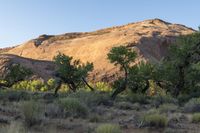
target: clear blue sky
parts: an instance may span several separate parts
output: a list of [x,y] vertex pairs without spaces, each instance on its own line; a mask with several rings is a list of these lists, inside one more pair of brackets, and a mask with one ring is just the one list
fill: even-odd
[[200,11],[200,0],[0,0],[0,47],[6,47],[22,43],[23,42],[36,37],[42,34],[60,34],[68,32],[85,31],[91,31],[107,27],[124,24],[132,22],[146,20],[144,19],[160,18],[167,21],[175,23],[180,23],[196,29],[200,24],[200,19],[199,15]]

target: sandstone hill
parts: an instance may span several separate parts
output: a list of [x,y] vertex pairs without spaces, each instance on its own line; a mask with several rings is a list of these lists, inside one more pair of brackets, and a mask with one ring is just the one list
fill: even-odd
[[[132,23],[126,25],[113,27],[95,31],[93,32],[84,32],[68,33],[60,35],[42,35],[37,38],[15,47],[6,50],[0,53],[6,54],[8,55],[1,55],[0,59],[5,58],[11,59],[33,69],[39,77],[45,78],[52,74],[53,68],[48,69],[49,63],[52,65],[50,61],[52,61],[53,57],[60,52],[75,57],[73,58],[79,59],[83,62],[89,61],[94,63],[94,67],[93,78],[101,78],[107,74],[113,73],[117,70],[109,62],[106,56],[108,52],[112,47],[122,45],[127,46],[133,48],[137,51],[139,56],[137,61],[143,60],[147,60],[153,62],[158,62],[161,58],[167,54],[167,47],[173,43],[177,37],[177,36],[190,34],[196,31],[183,25],[169,23],[159,19],[153,19],[140,22]],[[37,68],[34,64],[38,64]]]

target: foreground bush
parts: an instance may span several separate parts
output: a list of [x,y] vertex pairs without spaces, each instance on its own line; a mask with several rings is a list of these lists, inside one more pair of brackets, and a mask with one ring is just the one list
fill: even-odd
[[122,133],[122,132],[119,126],[118,125],[110,124],[102,124],[104,125],[100,125],[100,126],[96,128],[96,133]]
[[184,107],[184,111],[187,112],[200,112],[200,98],[193,98],[187,102]]
[[88,112],[88,110],[87,106],[82,103],[77,99],[73,98],[61,98],[63,99],[59,99],[58,103],[60,107],[63,111],[66,117],[67,116],[79,117],[83,117],[87,116]]
[[200,121],[200,113],[196,113],[192,115],[192,122],[197,123],[199,123]]
[[168,120],[166,116],[159,114],[146,114],[143,119],[143,124],[144,126],[157,127],[162,127],[160,128],[165,127],[166,127],[168,123]]
[[41,107],[40,104],[34,101],[29,101],[21,103],[21,108],[20,108],[22,113],[24,117],[25,123],[28,127],[30,127],[36,124],[39,124],[41,121],[43,116],[43,112]]

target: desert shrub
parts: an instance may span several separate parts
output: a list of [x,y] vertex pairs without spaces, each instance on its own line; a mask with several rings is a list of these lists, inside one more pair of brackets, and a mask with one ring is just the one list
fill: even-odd
[[60,106],[54,103],[50,103],[52,104],[47,104],[45,107],[45,116],[52,118],[59,117],[63,116],[62,115],[62,109],[59,107]]
[[199,123],[200,121],[200,113],[194,113],[192,116],[192,122],[197,123]]
[[122,132],[119,126],[114,124],[103,124],[101,125],[96,128],[96,133],[122,133]]
[[168,123],[168,120],[166,116],[165,115],[157,114],[146,114],[145,116],[144,114],[143,120],[144,121],[142,121],[144,126],[157,127],[166,127]]
[[[137,108],[134,108],[135,106],[129,102],[118,102],[118,104],[117,102],[115,106],[120,109],[129,110],[136,109],[137,111]],[[136,104],[137,104],[137,103],[136,102]]]
[[128,93],[127,98],[127,100],[133,103],[136,103],[145,104],[149,103],[149,99],[146,95],[138,93]]
[[31,99],[31,95],[28,93],[24,91],[20,91],[8,90],[0,90],[0,100],[6,100],[13,101],[26,100],[30,100]]
[[7,91],[7,97],[9,101],[13,101],[26,100],[30,100],[31,99],[31,95],[28,93],[24,91],[17,91],[11,90],[13,91]]
[[99,91],[106,92],[111,92],[112,90],[112,89],[107,83],[103,82],[97,82],[95,85],[97,90]]
[[100,104],[103,104],[104,102],[108,102],[109,98],[109,94],[107,93],[91,92],[89,92],[81,90],[75,93],[71,93],[69,96],[69,97],[74,98],[80,99],[78,100],[81,101],[87,105],[87,106],[91,107],[96,106]]
[[147,115],[156,114],[160,114],[159,110],[155,108],[152,108],[148,110],[146,114]]
[[7,100],[7,96],[8,94],[6,90],[4,90],[0,89],[0,100]]
[[200,98],[193,98],[191,99],[185,104],[184,109],[185,112],[200,112]]
[[169,103],[174,104],[178,104],[178,100],[169,95],[157,95],[153,97],[152,96],[151,102],[153,105],[157,107],[163,104],[171,104]]
[[64,93],[69,92],[70,91],[69,87],[65,84],[62,84],[59,90],[59,92]]
[[184,104],[189,101],[189,100],[193,98],[197,98],[200,97],[200,92],[193,92],[192,94],[192,92],[189,94],[183,94],[179,95],[177,99],[178,99],[179,103],[180,104]]
[[88,112],[88,110],[87,106],[78,100],[79,99],[73,98],[61,98],[63,99],[59,99],[58,102],[59,105],[62,110],[63,110],[65,117],[69,116],[78,117],[83,117],[87,116]]
[[92,122],[96,122],[94,123],[100,122],[102,118],[100,118],[102,117],[96,114],[92,114],[94,115],[90,115],[89,121]]
[[7,84],[7,81],[5,80],[0,79],[0,84]]
[[170,128],[166,128],[164,131],[164,133],[177,133],[177,130],[175,129]]
[[164,104],[160,105],[158,109],[160,113],[166,113],[173,112],[177,111],[178,107],[177,105],[173,104],[172,104],[166,103],[168,104]]
[[[102,82],[98,82],[94,84],[90,83],[88,84],[91,86],[97,91],[104,92],[111,92],[113,90],[112,87],[107,84],[108,83]],[[85,86],[85,88],[87,91],[91,91],[91,89],[87,86]]]
[[0,133],[27,133],[27,132],[25,128],[22,123],[16,122],[11,122],[11,124],[10,125],[5,127],[2,129],[1,129]]
[[22,113],[24,117],[25,123],[28,127],[32,126],[36,124],[39,124],[41,121],[43,116],[43,112],[42,108],[40,104],[34,101],[27,101],[22,103],[21,102],[21,106],[20,108]]
[[56,86],[56,80],[52,78],[50,78],[47,82],[47,83],[49,90],[51,90],[55,88]]
[[25,81],[27,80],[23,81],[17,83],[12,86],[13,89],[16,90],[21,90],[34,91],[32,92],[39,91],[43,91],[41,92],[46,91],[48,90],[48,86],[43,82],[39,80],[37,80]]

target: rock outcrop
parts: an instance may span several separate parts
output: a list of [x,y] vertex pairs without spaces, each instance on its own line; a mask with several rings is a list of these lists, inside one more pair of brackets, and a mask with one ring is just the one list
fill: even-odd
[[[159,19],[153,19],[140,22],[132,23],[122,26],[118,26],[104,29],[92,32],[76,33],[68,33],[60,35],[43,35],[38,38],[29,41],[23,44],[8,50],[3,53],[11,54],[26,58],[30,58],[36,60],[52,61],[53,57],[60,52],[75,57],[73,58],[80,59],[83,63],[88,61],[94,63],[94,70],[93,75],[100,78],[104,76],[109,73],[114,73],[116,70],[113,65],[108,62],[107,58],[107,54],[111,48],[115,46],[124,45],[135,49],[138,53],[138,57],[137,61],[144,60],[155,62],[159,61],[161,58],[167,54],[167,47],[173,43],[177,37],[177,36],[190,34],[196,31],[183,25],[177,24],[172,24]],[[40,68],[40,72],[37,74],[46,74],[46,70],[44,68]],[[32,67],[36,70],[37,68]],[[32,64],[37,64],[36,62]],[[30,67],[32,66],[30,63]]]

